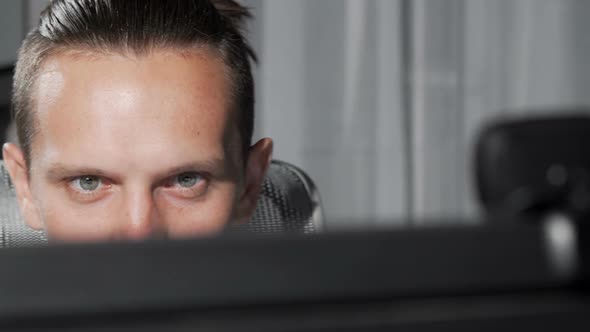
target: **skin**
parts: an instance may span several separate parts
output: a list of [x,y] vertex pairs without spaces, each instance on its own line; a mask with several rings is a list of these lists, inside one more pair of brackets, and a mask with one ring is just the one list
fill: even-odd
[[272,141],[266,137],[251,147],[247,160],[242,160],[236,119],[230,104],[230,83],[225,65],[211,51],[200,50],[189,53],[166,50],[155,50],[146,55],[88,55],[78,52],[60,53],[47,59],[35,84],[33,94],[38,131],[32,142],[31,165],[27,165],[22,152],[17,145],[9,143],[3,147],[4,160],[14,183],[21,212],[27,224],[32,228],[45,230],[50,241],[76,242],[120,240],[139,240],[151,237],[181,238],[217,234],[230,222],[242,223],[248,221],[254,211],[261,184],[271,158]]

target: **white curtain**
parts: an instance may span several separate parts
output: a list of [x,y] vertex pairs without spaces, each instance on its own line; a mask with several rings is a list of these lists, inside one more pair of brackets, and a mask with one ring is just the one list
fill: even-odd
[[258,70],[258,136],[269,135],[277,141],[275,157],[298,164],[314,178],[322,195],[329,226],[352,225],[372,226],[377,223],[404,224],[409,216],[419,223],[431,220],[473,220],[480,213],[474,195],[471,164],[472,148],[479,127],[487,120],[508,114],[518,114],[588,105],[590,96],[586,91],[590,75],[586,60],[590,54],[590,36],[585,32],[590,26],[586,18],[590,12],[590,2],[579,0],[381,0],[253,0],[245,2],[254,7],[258,20],[252,30],[252,38],[261,56],[261,64]]
[[381,0],[375,1],[351,1],[333,0],[311,1],[274,0],[251,2],[252,6],[259,5],[257,12],[258,22],[253,32],[254,44],[259,46],[261,62],[258,75],[258,134],[273,137],[276,143],[275,157],[294,163],[308,172],[315,181],[322,195],[327,217],[339,225],[387,221],[396,216],[402,223],[407,210],[406,193],[408,184],[405,172],[404,150],[407,143],[404,127],[406,116],[402,107],[402,69],[401,64],[400,1]]

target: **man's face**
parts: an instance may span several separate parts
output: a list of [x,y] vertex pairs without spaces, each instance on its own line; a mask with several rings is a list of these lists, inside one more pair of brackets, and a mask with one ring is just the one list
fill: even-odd
[[208,234],[220,231],[231,220],[247,221],[255,206],[256,196],[270,157],[271,141],[261,142],[252,148],[245,168],[240,156],[240,142],[235,115],[231,109],[231,89],[225,65],[210,52],[203,50],[189,55],[166,51],[158,51],[146,56],[107,55],[90,57],[83,54],[60,54],[49,58],[43,66],[33,93],[38,132],[32,143],[30,172],[28,177],[22,174],[22,155],[16,146],[4,147],[6,162],[16,186],[20,205],[27,223],[35,228],[44,228],[49,238],[68,241],[89,241],[123,239],[138,239],[156,235],[179,237]]

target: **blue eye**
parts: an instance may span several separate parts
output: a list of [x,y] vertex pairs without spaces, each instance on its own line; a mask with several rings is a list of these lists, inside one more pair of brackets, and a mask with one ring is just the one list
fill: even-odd
[[185,173],[178,175],[176,178],[176,182],[181,186],[185,188],[191,188],[197,184],[201,179],[201,176],[196,173]]
[[92,176],[84,176],[77,178],[75,181],[80,188],[85,191],[93,191],[97,189],[100,185],[101,181],[98,177]]

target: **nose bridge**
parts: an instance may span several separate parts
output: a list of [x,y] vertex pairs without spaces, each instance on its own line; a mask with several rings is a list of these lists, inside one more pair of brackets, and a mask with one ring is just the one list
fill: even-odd
[[162,227],[158,211],[150,188],[146,188],[141,186],[135,186],[127,189],[125,209],[127,210],[125,214],[127,220],[124,221],[123,233],[123,237],[130,239],[142,239],[154,236],[162,231]]

